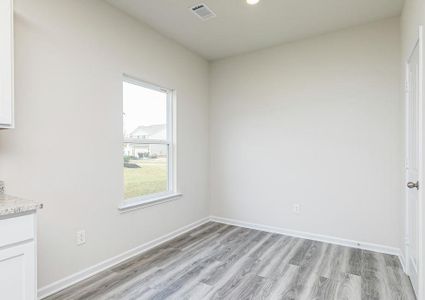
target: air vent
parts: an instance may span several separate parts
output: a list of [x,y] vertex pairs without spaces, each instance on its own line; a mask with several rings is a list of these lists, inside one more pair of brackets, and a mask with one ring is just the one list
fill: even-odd
[[200,3],[190,8],[193,13],[201,19],[203,20],[207,20],[216,17],[216,15],[209,7],[202,3]]

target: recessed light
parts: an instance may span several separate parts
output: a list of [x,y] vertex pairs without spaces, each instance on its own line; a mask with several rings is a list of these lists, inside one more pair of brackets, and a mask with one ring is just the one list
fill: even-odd
[[253,5],[257,4],[260,0],[246,0],[246,1],[249,5]]

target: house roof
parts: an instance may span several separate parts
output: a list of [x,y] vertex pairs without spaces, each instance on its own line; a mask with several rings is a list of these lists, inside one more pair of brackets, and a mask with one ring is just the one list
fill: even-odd
[[130,133],[130,137],[147,136],[147,137],[152,136],[161,132],[165,130],[165,124],[157,124],[159,125],[141,126],[138,127]]

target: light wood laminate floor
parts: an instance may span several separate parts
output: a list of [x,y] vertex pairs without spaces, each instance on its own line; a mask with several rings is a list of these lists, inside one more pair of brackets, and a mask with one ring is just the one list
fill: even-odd
[[52,299],[191,299],[320,299],[326,300],[363,299],[415,299],[409,279],[404,273],[397,257],[378,253],[249,229],[211,222],[203,225],[171,241],[47,298]]

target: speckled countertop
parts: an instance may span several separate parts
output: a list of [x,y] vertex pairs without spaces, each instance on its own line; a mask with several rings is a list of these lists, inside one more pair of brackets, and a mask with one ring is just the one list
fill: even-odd
[[5,194],[0,193],[0,217],[5,216],[10,216],[14,214],[24,213],[25,212],[34,211],[43,207],[43,205],[34,201],[30,200],[23,199]]

